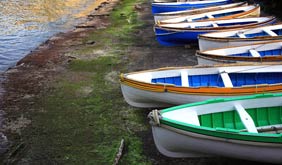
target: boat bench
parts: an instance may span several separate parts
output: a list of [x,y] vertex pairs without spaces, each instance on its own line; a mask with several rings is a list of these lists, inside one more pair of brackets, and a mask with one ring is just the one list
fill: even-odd
[[241,38],[247,38],[244,33],[240,32],[238,32],[237,35],[238,36]]
[[241,104],[238,103],[234,105],[237,112],[243,124],[247,130],[249,132],[254,133],[258,133],[257,129],[253,120],[251,117],[244,108]]
[[254,57],[262,57],[260,55],[256,50],[252,49],[248,51],[250,52],[250,54]]
[[189,87],[188,72],[184,70],[181,70],[180,74],[181,76],[181,82],[183,87]]
[[227,87],[233,87],[232,81],[231,80],[227,72],[225,71],[221,71],[220,74],[223,81],[224,86]]
[[277,34],[272,31],[268,29],[263,29],[263,31],[271,36],[279,36]]

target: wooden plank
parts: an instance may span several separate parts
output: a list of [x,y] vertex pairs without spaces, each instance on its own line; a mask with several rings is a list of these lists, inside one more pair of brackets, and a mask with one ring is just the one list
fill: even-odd
[[227,72],[224,71],[220,73],[222,79],[225,87],[233,87],[232,81],[231,80]]
[[187,22],[193,22],[193,21],[190,17],[189,19],[188,17]]
[[271,36],[278,36],[278,35],[269,29],[263,29],[263,31]]
[[245,33],[237,33],[237,35],[241,38],[248,38],[243,34]]
[[215,17],[209,14],[206,14],[206,16],[210,19],[214,18]]
[[218,25],[217,24],[213,22],[213,24],[212,22],[213,27],[218,27]]
[[200,123],[197,112],[194,110],[185,110],[180,114],[176,115],[171,119],[179,121],[184,123],[191,124],[195,125],[200,126]]
[[250,54],[254,57],[260,57],[260,54],[255,50],[251,49],[250,51],[249,49]]
[[183,70],[181,70],[181,78],[182,86],[185,87],[189,87],[189,84],[188,75],[187,71]]
[[254,133],[258,133],[258,132],[253,120],[250,115],[249,115],[241,104],[238,103],[234,105],[236,110],[238,113],[242,122],[247,130],[248,130],[248,132]]

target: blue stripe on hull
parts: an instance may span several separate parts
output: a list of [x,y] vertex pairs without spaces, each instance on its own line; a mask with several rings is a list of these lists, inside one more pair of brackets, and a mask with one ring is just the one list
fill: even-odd
[[166,46],[181,46],[193,43],[197,43],[198,41],[198,36],[199,34],[203,34],[212,31],[181,31],[177,32],[164,29],[156,28],[155,27],[155,31],[157,40],[161,45]]
[[169,33],[161,35],[157,35],[156,37],[158,42],[162,45],[165,46],[180,46],[187,45],[193,43],[197,43],[198,39],[197,38],[199,34],[203,34],[208,32],[177,32],[175,33]]
[[153,14],[165,12],[180,11],[185,10],[189,10],[197,8],[201,8],[213,6],[222,5],[227,4],[232,2],[232,0],[225,0],[227,1],[219,2],[214,2],[203,4],[188,4],[190,3],[185,4],[181,3],[182,4],[177,4],[175,1],[175,4],[170,4],[172,5],[157,3],[152,3],[152,12]]

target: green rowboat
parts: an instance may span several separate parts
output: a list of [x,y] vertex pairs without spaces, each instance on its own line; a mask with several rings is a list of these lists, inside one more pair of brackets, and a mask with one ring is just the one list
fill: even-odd
[[161,153],[169,157],[198,157],[214,155],[265,162],[274,163],[282,163],[282,93],[274,94],[263,94],[233,98],[215,99],[172,107],[161,111],[155,110],[148,115],[152,126],[153,135],[156,146]]

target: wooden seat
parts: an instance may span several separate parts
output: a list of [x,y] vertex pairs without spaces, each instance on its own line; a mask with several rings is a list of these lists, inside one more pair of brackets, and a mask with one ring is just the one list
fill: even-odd
[[217,24],[213,22],[212,25],[214,27],[219,27],[218,24]]
[[188,75],[187,71],[183,70],[181,70],[181,82],[183,87],[189,87],[189,84]]
[[251,49],[250,51],[249,49],[250,54],[254,57],[261,57],[259,53],[255,50]]
[[187,22],[192,22],[194,21],[190,18],[187,18]]
[[211,19],[215,17],[209,14],[205,15],[210,19]]
[[223,71],[220,73],[220,74],[223,81],[224,86],[227,87],[233,87],[232,81],[231,80],[227,72]]
[[272,31],[268,29],[263,29],[263,31],[271,36],[279,36],[277,34]]
[[246,38],[245,34],[240,32],[238,32],[237,35],[241,38]]
[[238,103],[234,105],[237,112],[240,117],[241,120],[243,124],[247,130],[249,132],[254,133],[258,133],[257,129],[253,120],[250,115],[249,115],[241,104]]
[[187,110],[183,109],[181,112],[177,112],[179,113],[172,116],[170,116],[170,120],[171,119],[181,122],[189,124],[191,124],[195,125],[200,126],[200,124],[197,112],[194,110],[189,110],[191,109]]

